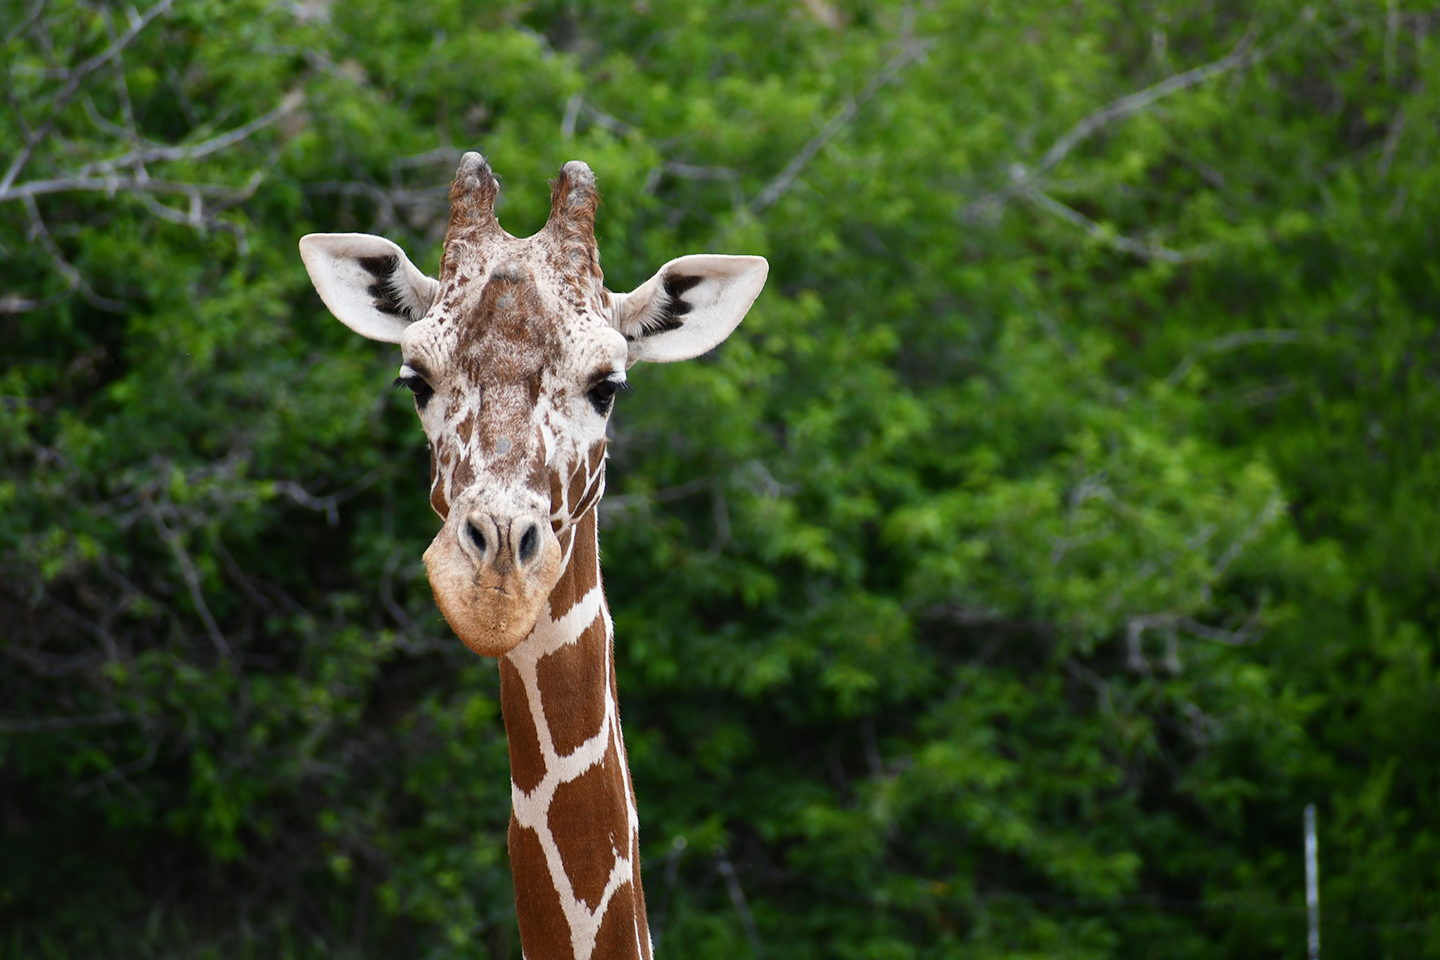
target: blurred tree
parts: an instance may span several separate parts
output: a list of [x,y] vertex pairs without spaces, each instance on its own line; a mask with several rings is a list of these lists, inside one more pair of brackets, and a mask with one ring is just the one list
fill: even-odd
[[0,885],[3,956],[519,956],[503,842],[509,791],[494,669],[452,640],[431,603],[418,560],[434,526],[423,491],[426,450],[406,401],[385,391],[396,357],[340,329],[311,292],[293,244],[307,230],[382,232],[433,265],[460,151],[480,148],[507,180],[499,215],[515,234],[538,228],[549,206],[542,182],[572,155],[591,163],[606,194],[598,229],[610,285],[624,290],[679,253],[719,250],[769,256],[771,284],[740,332],[706,362],[640,370],[616,417],[603,539],[659,951],[687,957],[1230,957],[1295,955],[1304,939],[1300,809],[1319,803],[1326,955],[1440,956],[1440,666],[1440,384],[1435,323],[1436,11],[1403,3],[843,2],[429,3],[33,0],[0,8],[7,106],[0,119]]

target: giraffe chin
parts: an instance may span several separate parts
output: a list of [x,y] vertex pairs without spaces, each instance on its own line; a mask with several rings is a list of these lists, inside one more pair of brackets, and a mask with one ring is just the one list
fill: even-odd
[[429,581],[437,604],[450,627],[468,648],[481,656],[500,657],[510,652],[532,632],[560,575],[560,546],[551,533],[539,556],[522,574],[511,565],[504,572],[487,565],[477,570],[470,557],[443,530],[426,551],[424,557]]

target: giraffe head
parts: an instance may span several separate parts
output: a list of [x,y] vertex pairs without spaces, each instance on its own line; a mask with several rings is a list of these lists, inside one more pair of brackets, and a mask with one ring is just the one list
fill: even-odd
[[592,171],[579,160],[566,163],[552,186],[552,209],[544,229],[529,238],[514,238],[500,227],[493,211],[499,183],[480,154],[466,153],[450,191],[451,210],[438,279],[427,278],[389,239],[363,234],[311,234],[300,240],[300,253],[320,297],[339,320],[365,337],[402,346],[398,384],[410,388],[432,452],[430,502],[443,523],[424,556],[437,605],[459,637],[478,654],[501,657],[529,635],[569,559],[575,524],[598,503],[604,487],[606,426],[616,392],[624,388],[627,369],[638,361],[668,362],[694,357],[716,346],[739,324],[764,284],[769,265],[760,257],[697,255],[672,260],[632,293],[605,290],[593,229],[598,200]]

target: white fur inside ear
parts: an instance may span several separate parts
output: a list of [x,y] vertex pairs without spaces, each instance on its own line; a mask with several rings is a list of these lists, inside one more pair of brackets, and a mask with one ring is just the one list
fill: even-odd
[[433,303],[439,287],[438,281],[425,276],[411,263],[399,246],[384,238],[365,234],[310,234],[299,240],[300,254],[313,283],[323,302],[340,321],[362,336],[383,342],[398,343],[406,326],[424,316]]
[[692,358],[715,348],[739,325],[763,287],[768,274],[768,262],[761,256],[690,255],[667,262],[651,279],[629,294],[612,294],[612,323],[628,340],[630,361],[670,362]]

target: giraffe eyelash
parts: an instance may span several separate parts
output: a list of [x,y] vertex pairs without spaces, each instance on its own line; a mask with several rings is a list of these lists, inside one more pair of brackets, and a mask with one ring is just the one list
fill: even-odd
[[412,375],[407,376],[403,375],[396,378],[392,385],[392,389],[408,388],[414,395],[416,404],[419,409],[423,410],[433,393],[433,389],[420,375]]
[[594,392],[597,388],[606,387],[610,388],[610,392],[627,392],[631,390],[628,380],[621,376],[611,374],[598,379],[590,388],[590,392]]
[[608,415],[613,405],[616,394],[629,389],[626,379],[610,376],[600,380],[594,384],[586,394],[594,410],[602,416]]

